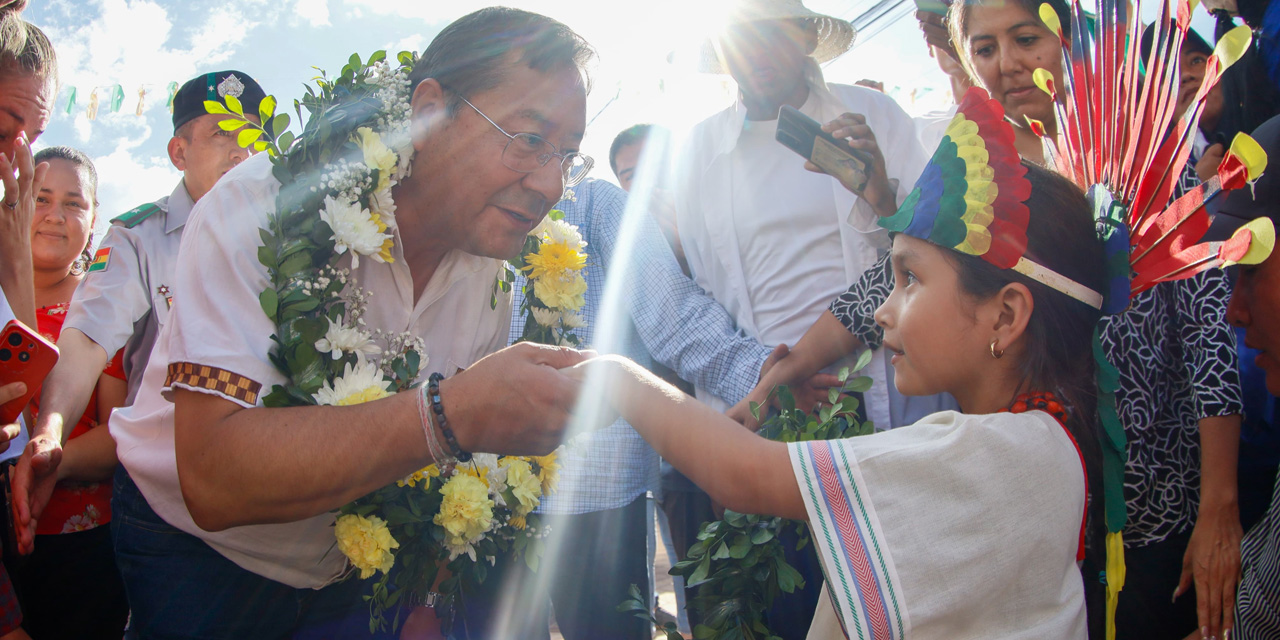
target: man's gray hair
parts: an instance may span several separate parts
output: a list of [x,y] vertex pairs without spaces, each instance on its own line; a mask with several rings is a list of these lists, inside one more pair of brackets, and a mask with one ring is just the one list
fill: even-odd
[[58,75],[56,55],[48,37],[38,27],[21,19],[16,12],[6,6],[0,13],[0,79],[16,75],[25,76],[32,76],[58,84]]
[[[546,16],[522,10],[504,7],[488,7],[463,16],[443,29],[429,45],[409,76],[413,87],[425,79],[432,78],[458,96],[468,97],[493,88],[501,82],[511,63],[522,63],[537,72],[573,68],[582,72],[584,84],[590,89],[585,65],[596,55],[593,48],[579,35],[567,26]],[[448,102],[451,113],[462,104],[455,98]]]

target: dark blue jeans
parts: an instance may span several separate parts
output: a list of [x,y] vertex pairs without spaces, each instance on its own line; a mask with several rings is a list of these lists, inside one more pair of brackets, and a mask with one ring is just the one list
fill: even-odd
[[113,491],[111,532],[117,560],[132,613],[127,637],[140,639],[197,638],[395,638],[395,634],[371,635],[368,626],[369,608],[362,598],[364,583],[353,579],[320,589],[296,589],[242,569],[196,537],[175,528],[156,515],[122,466],[117,467]]

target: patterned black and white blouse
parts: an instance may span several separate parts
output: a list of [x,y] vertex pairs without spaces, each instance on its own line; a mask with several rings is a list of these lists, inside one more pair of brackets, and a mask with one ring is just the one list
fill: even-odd
[[[1243,411],[1235,337],[1224,316],[1231,289],[1224,273],[1214,269],[1183,281],[1161,284],[1136,297],[1127,311],[1103,320],[1102,335],[1103,348],[1120,373],[1120,387],[1117,397],[1119,414],[1129,442],[1126,481],[1129,523],[1123,536],[1128,547],[1140,547],[1192,528],[1197,513],[1200,462],[1198,421],[1202,418],[1239,414]],[[858,338],[875,349],[883,341],[883,333],[873,319],[874,310],[887,299],[894,282],[887,254],[829,307],[833,314]]]

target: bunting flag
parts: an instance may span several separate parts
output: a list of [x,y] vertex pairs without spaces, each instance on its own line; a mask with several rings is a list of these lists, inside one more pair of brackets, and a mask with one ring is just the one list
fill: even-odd
[[124,97],[123,87],[119,84],[115,84],[110,89],[110,98],[109,109],[111,113],[118,113],[123,103]]
[[64,111],[67,115],[71,115],[76,102],[77,92],[76,88],[73,86],[69,88],[68,100]]

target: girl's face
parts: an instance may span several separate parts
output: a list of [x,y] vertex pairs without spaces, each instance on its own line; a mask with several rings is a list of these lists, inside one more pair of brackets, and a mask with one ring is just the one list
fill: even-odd
[[94,194],[90,188],[87,172],[68,160],[56,158],[51,160],[43,183],[36,199],[36,207],[32,224],[32,254],[34,268],[44,270],[68,269],[86,247],[94,224]]
[[1017,3],[993,3],[969,7],[963,51],[982,85],[1003,107],[1015,126],[1026,126],[1025,117],[1033,118],[1052,128],[1056,120],[1051,98],[1036,86],[1032,76],[1036,69],[1044,68],[1052,74],[1056,86],[1062,91],[1062,52],[1059,39],[1037,16],[1033,16]]
[[965,407],[965,398],[973,396],[967,391],[975,389],[975,372],[992,361],[990,353],[991,332],[982,330],[987,312],[984,304],[972,301],[961,289],[956,269],[944,254],[944,250],[931,243],[898,233],[893,240],[891,262],[896,284],[888,299],[875,312],[875,320],[884,330],[884,347],[890,355],[896,376],[895,385],[903,395],[920,396],[946,392],[953,394]]

